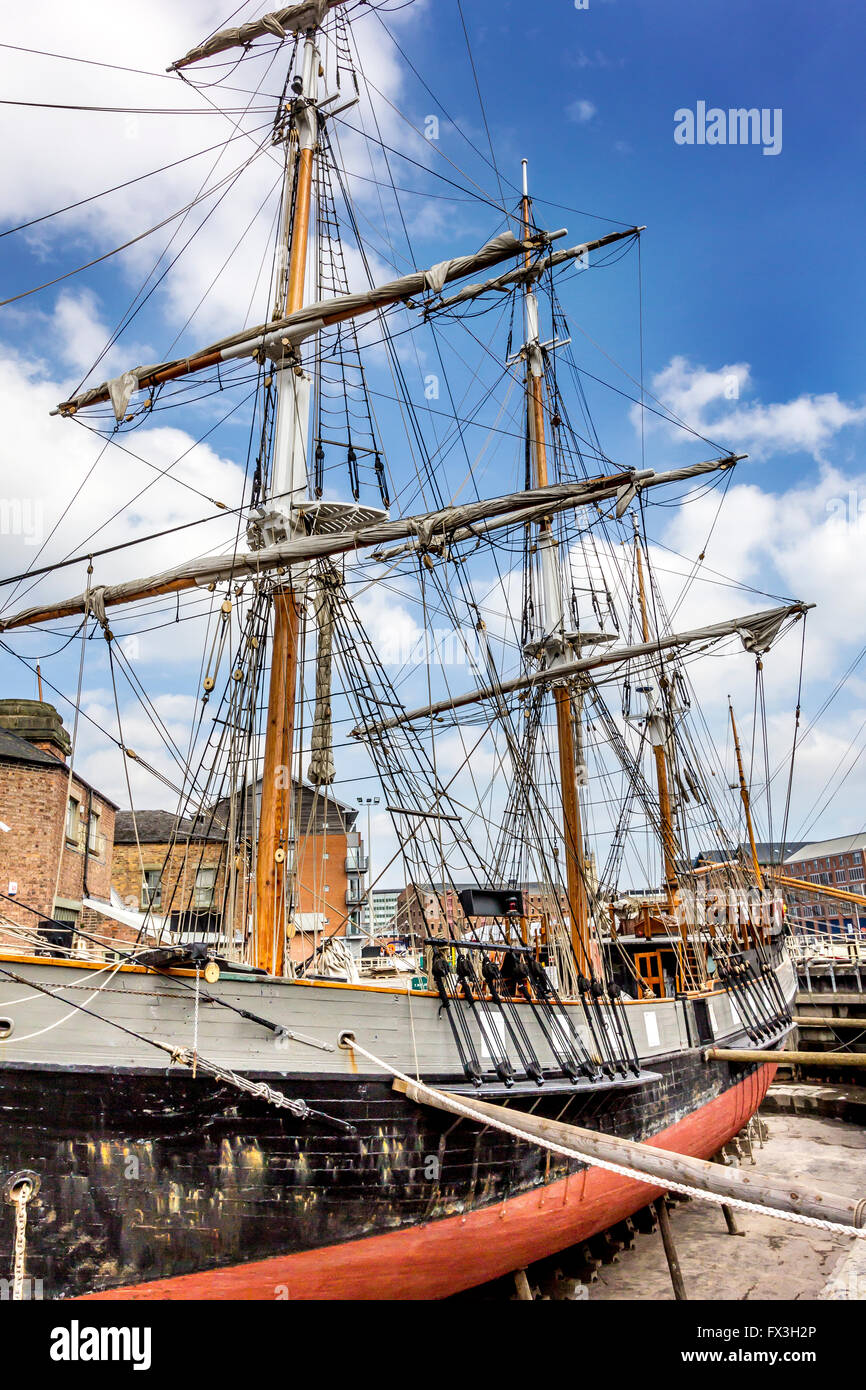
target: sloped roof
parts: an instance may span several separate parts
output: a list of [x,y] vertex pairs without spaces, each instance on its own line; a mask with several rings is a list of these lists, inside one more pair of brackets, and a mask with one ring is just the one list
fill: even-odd
[[[359,811],[339,801],[329,789],[312,787],[296,781],[294,785],[295,799],[293,809],[299,837],[321,833],[326,830],[341,832],[352,830],[356,823]],[[253,786],[249,785],[237,793],[235,815],[244,827],[243,833],[249,835],[255,818],[253,807]],[[228,821],[230,810],[230,800],[227,796],[214,805],[214,815],[224,822]],[[255,784],[256,812],[260,804],[261,783],[260,777]]]
[[[174,813],[161,810],[122,811],[117,814],[115,825],[115,844],[133,844],[138,842],[152,844],[167,844],[174,838],[181,843],[189,839],[201,841],[224,841],[230,810],[229,798],[223,798],[199,816],[178,819]],[[300,794],[296,812],[299,836],[321,833],[327,827],[333,832],[346,831],[353,827],[357,818],[357,812],[323,791],[295,783],[295,791]],[[244,836],[253,822],[251,787],[238,797],[236,816],[245,828],[239,832]]]
[[[791,841],[783,846],[781,842],[756,842],[756,850],[759,863],[763,865],[785,862],[788,856],[797,856],[803,846],[803,842]],[[701,851],[695,858],[693,866],[715,863],[720,864],[730,862],[738,857],[749,863],[751,862],[751,848],[749,844],[743,843],[729,851],[717,848]]]
[[844,854],[854,851],[866,849],[866,832],[855,833],[820,842],[804,843],[786,858],[786,863]]
[[48,766],[52,768],[63,768],[68,772],[68,765],[64,764],[62,760],[37,747],[25,739],[0,726],[0,759]]
[[115,820],[114,844],[134,844],[138,842],[152,844],[167,844],[175,837],[180,843],[190,839],[214,841],[225,840],[225,829],[218,823],[209,824],[209,820],[204,818],[179,818],[171,812],[160,810],[138,810],[134,811],[118,811]]
[[[69,765],[60,758],[49,753],[16,734],[0,726],[0,762],[16,762],[53,771],[61,771],[67,778],[69,774]],[[73,782],[93,793],[101,802],[116,810],[118,806],[110,798],[83,778],[77,770],[73,769]]]

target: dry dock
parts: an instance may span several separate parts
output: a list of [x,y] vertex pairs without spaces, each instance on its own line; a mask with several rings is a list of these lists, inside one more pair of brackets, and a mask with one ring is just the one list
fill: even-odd
[[[808,1301],[866,1299],[866,1241],[739,1210],[733,1215],[738,1234],[729,1234],[722,1207],[697,1200],[675,1200],[669,1204],[670,1227],[687,1299],[695,1301]],[[467,1300],[540,1299],[599,1302],[675,1300],[660,1229],[650,1207],[633,1218],[582,1245],[522,1272],[458,1296]],[[866,1198],[866,1126],[816,1112],[802,1113],[802,1097],[778,1096],[784,1112],[775,1108],[772,1089],[761,1115],[766,1143],[739,1141],[744,1169],[758,1176],[773,1176],[858,1199]],[[839,1105],[834,1087],[825,1109]],[[780,1093],[795,1089],[780,1085]],[[810,1093],[819,1088],[799,1087]]]
[[[703,1202],[674,1203],[670,1218],[688,1297],[695,1300],[811,1300],[842,1297],[866,1297],[866,1242],[739,1211],[735,1218],[742,1235],[729,1236],[720,1210]],[[829,1118],[784,1114],[765,1114],[770,1137],[764,1148],[755,1150],[756,1172],[812,1178],[815,1184],[848,1196],[866,1196],[866,1129]],[[590,1301],[641,1300],[673,1300],[673,1292],[661,1241],[657,1234],[637,1236],[634,1248],[621,1254],[617,1263],[602,1265],[586,1292]]]

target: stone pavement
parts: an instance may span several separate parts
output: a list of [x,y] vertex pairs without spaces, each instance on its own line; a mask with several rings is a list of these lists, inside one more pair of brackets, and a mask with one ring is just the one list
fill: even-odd
[[[689,1299],[732,1300],[815,1300],[825,1298],[866,1298],[866,1242],[739,1211],[735,1213],[737,1225],[745,1235],[729,1236],[721,1208],[694,1200],[671,1205],[671,1224]],[[795,1115],[764,1114],[771,1138],[763,1149],[755,1147],[756,1172],[811,1180],[815,1186],[844,1195],[866,1197],[866,1129],[833,1119]],[[659,1232],[637,1236],[633,1250],[622,1252],[617,1263],[600,1267],[597,1280],[584,1291],[589,1301],[673,1301],[673,1294]]]

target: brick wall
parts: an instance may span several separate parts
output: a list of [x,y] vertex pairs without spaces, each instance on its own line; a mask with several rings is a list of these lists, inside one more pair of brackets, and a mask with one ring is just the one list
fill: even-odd
[[[227,873],[227,846],[221,841],[193,841],[188,844],[184,841],[170,847],[168,843],[142,843],[140,855],[138,844],[115,844],[113,857],[112,886],[124,905],[134,911],[143,911],[142,888],[142,869],[160,871],[161,898],[153,911],[158,915],[195,910],[208,911],[204,906],[195,908],[195,882],[199,869],[216,869],[212,912],[223,912]],[[236,878],[235,922],[239,929],[243,920],[243,891],[246,875],[241,867]]]
[[92,809],[99,817],[99,832],[95,850],[85,855],[86,819],[91,793],[77,777],[72,778],[71,793],[82,806],[81,835],[72,843],[67,843],[66,826],[68,771],[59,760],[57,768],[14,762],[0,762],[0,817],[10,828],[8,833],[0,833],[0,891],[7,894],[10,882],[17,882],[16,904],[0,900],[7,919],[32,928],[37,920],[26,908],[32,908],[45,917],[53,916],[56,884],[57,898],[80,904],[85,892],[85,860],[88,896],[108,900],[111,878],[111,854],[114,832],[115,809],[97,794],[92,792]]

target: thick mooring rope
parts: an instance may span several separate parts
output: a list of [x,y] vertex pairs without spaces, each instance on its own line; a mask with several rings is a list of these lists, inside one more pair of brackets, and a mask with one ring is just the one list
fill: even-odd
[[675,1180],[662,1180],[656,1175],[649,1175],[633,1167],[601,1158],[521,1130],[485,1113],[483,1117],[454,1097],[403,1074],[359,1044],[349,1032],[341,1040],[341,1045],[358,1053],[396,1079],[429,1096],[433,1103],[446,1101],[448,1110],[475,1123],[497,1129],[527,1143],[547,1149],[562,1156],[668,1191],[673,1191],[700,1200],[823,1230],[842,1235],[866,1239],[866,1228],[850,1227],[841,1223],[781,1210],[744,1199],[714,1193]]

